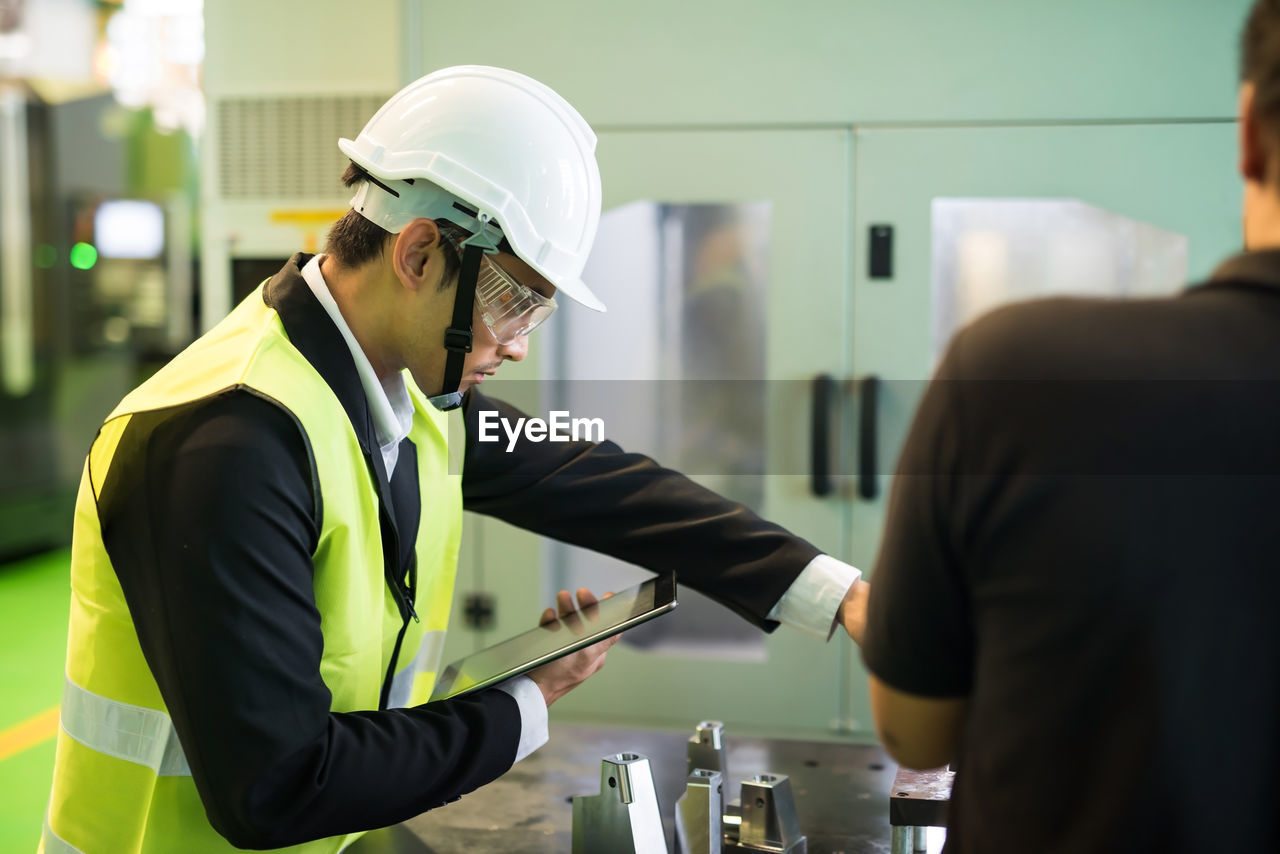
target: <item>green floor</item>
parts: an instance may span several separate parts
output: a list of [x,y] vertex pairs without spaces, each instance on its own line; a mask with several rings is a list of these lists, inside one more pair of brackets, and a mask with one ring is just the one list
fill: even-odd
[[[0,740],[7,730],[59,704],[63,679],[69,595],[69,551],[60,551],[0,566]],[[37,846],[52,775],[54,740],[50,738],[0,760],[0,852],[34,852]]]

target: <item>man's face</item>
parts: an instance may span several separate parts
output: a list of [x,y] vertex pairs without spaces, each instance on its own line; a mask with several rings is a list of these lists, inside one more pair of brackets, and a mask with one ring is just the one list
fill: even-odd
[[1276,191],[1278,173],[1274,154],[1265,129],[1259,122],[1253,109],[1256,86],[1247,80],[1240,86],[1238,102],[1238,144],[1239,170],[1244,182],[1242,223],[1245,248],[1252,251],[1276,245],[1277,198]]
[[[459,390],[464,391],[483,382],[488,376],[493,376],[505,361],[522,361],[528,353],[528,334],[518,335],[506,343],[501,343],[484,319],[478,300],[473,309],[472,325],[473,335],[473,348],[464,361],[464,371]],[[536,294],[546,298],[554,297],[555,287],[516,256],[506,253],[499,253],[482,261],[482,277],[484,267],[495,261],[507,275]]]
[[494,375],[505,361],[522,361],[528,353],[528,336],[522,336],[507,344],[500,344],[483,321],[478,307],[473,307],[472,328],[473,335],[472,350],[464,359],[463,375],[459,385],[459,390],[464,392],[477,385],[481,384],[486,378]]
[[[472,350],[464,358],[463,373],[459,386],[460,391],[464,392],[495,375],[505,361],[522,361],[528,353],[528,335],[519,335],[504,343],[500,342],[483,318],[480,306],[475,304],[472,313]],[[504,271],[522,285],[544,298],[554,297],[555,287],[516,256],[506,253],[498,253],[494,258]],[[451,316],[453,298],[456,293],[456,284],[444,292],[438,310],[445,316]],[[440,347],[437,372],[439,379],[433,386],[438,389],[443,385],[445,359],[444,350]],[[438,337],[443,338],[443,325]],[[481,265],[490,263],[487,259]]]

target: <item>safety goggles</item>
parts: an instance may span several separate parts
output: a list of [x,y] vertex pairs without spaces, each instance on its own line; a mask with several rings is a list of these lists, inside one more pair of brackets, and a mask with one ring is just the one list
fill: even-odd
[[[553,297],[544,296],[518,281],[514,276],[504,269],[494,256],[486,254],[483,258],[478,272],[475,293],[475,302],[484,323],[499,344],[509,344],[529,334],[555,311],[557,304]],[[462,253],[460,233],[454,229],[442,229],[440,230],[461,260]]]
[[544,296],[521,283],[500,266],[496,259],[486,256],[482,261],[477,279],[475,299],[484,322],[499,344],[509,344],[528,334],[548,318],[558,308],[554,298]]

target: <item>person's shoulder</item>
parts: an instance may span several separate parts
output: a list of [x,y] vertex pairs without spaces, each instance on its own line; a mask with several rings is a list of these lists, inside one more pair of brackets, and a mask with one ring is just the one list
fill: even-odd
[[1153,352],[1145,344],[1164,335],[1168,326],[1185,310],[1176,298],[1123,299],[1078,297],[1050,297],[1014,303],[994,309],[962,329],[953,340],[948,357],[951,373],[968,378],[1033,378],[1110,376],[1121,364],[1129,364]]
[[102,519],[113,518],[147,496],[156,513],[170,509],[160,503],[197,493],[233,504],[243,503],[246,495],[279,500],[275,506],[300,508],[303,515],[317,515],[319,506],[314,494],[314,462],[307,441],[295,419],[276,404],[251,391],[236,387],[214,395],[131,414],[110,455],[96,461],[103,467],[98,502]]
[[257,456],[305,445],[306,439],[297,420],[279,403],[244,387],[235,387],[195,400],[182,402],[166,408],[133,414],[129,432],[145,434],[154,448],[163,447],[174,453],[194,448],[216,446],[232,453],[237,449]]

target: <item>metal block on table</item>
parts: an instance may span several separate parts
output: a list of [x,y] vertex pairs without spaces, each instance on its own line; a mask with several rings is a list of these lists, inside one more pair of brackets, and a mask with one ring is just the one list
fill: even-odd
[[728,781],[727,753],[724,738],[724,728],[722,722],[709,720],[698,723],[693,736],[688,739],[687,751],[686,773],[690,774],[698,768],[719,772],[723,781]]
[[895,854],[909,854],[926,850],[926,827],[947,827],[950,799],[955,773],[947,766],[934,769],[920,770],[898,768],[890,798],[891,851]]
[[677,800],[675,815],[675,840],[676,854],[722,854],[722,775],[717,771],[699,768],[693,770],[687,779],[685,794]]
[[600,794],[573,797],[572,854],[668,854],[651,768],[647,757],[634,753],[622,753],[604,757],[601,765]]
[[724,827],[724,852],[768,852],[772,854],[807,854],[807,839],[801,832],[789,778],[785,775],[763,774],[743,780],[740,802],[731,803],[726,811]]

